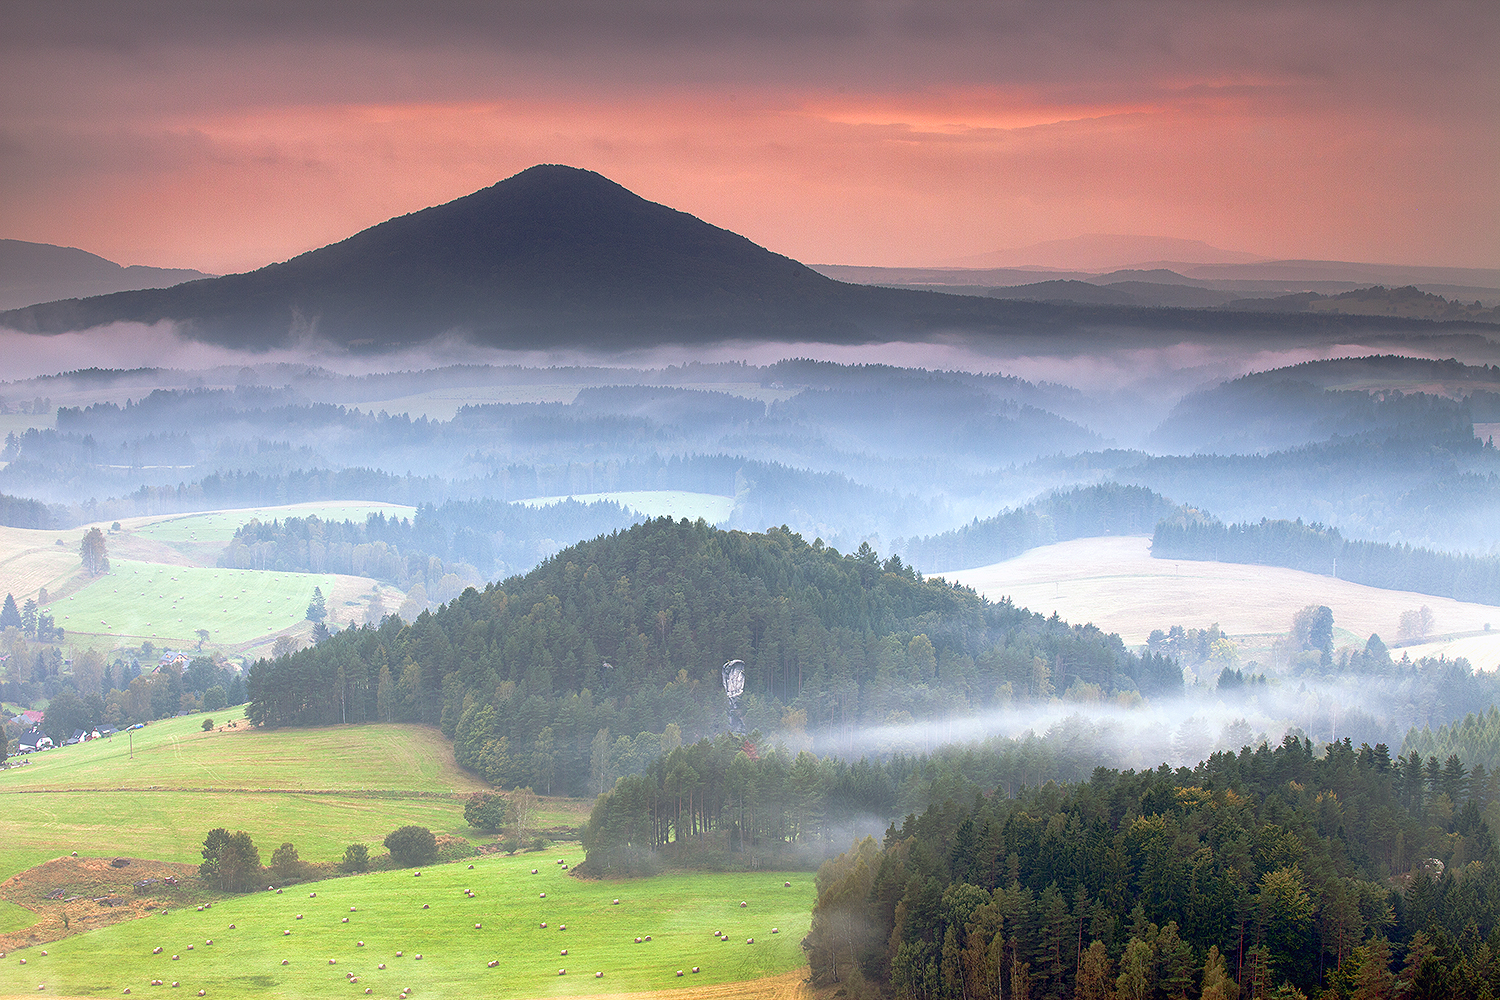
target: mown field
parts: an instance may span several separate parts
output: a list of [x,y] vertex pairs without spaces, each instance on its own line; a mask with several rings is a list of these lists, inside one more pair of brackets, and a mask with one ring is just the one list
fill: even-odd
[[681,491],[660,490],[656,491],[623,491],[534,498],[517,501],[532,506],[540,506],[571,499],[584,503],[603,501],[614,502],[648,517],[668,516],[677,519],[685,518],[692,520],[702,519],[711,524],[720,524],[728,519],[733,509],[734,498],[710,494]]
[[94,996],[193,996],[199,989],[214,997],[321,997],[331,995],[379,995],[533,997],[632,992],[753,980],[799,968],[804,960],[799,943],[808,927],[815,882],[809,873],[679,874],[632,881],[599,882],[575,879],[555,862],[560,857],[577,862],[576,850],[510,857],[495,856],[420,869],[373,873],[223,899],[205,911],[185,906],[47,944],[12,951],[0,960],[0,992]]
[[[1312,603],[1331,608],[1341,641],[1364,641],[1372,632],[1393,643],[1401,613],[1427,606],[1432,610],[1438,633],[1482,632],[1488,623],[1500,629],[1500,608],[1414,593],[1384,590],[1290,569],[1227,563],[1151,559],[1148,537],[1086,538],[1034,549],[1011,560],[984,567],[941,574],[951,580],[969,585],[994,600],[1008,595],[1017,605],[1079,623],[1090,622],[1109,632],[1118,632],[1128,645],[1144,643],[1153,628],[1204,627],[1216,622],[1231,636],[1285,633],[1295,612]],[[1500,643],[1486,642],[1474,645],[1473,654],[1489,653],[1487,658],[1472,661],[1477,668],[1494,669],[1500,664]]]
[[[482,784],[455,766],[448,742],[433,730],[404,724],[273,731],[250,731],[232,711],[217,713],[213,732],[201,730],[202,715],[157,722],[126,736],[28,756],[31,763],[0,772],[0,872],[5,892],[36,909],[0,901],[0,934],[16,933],[0,963],[0,995],[28,993],[81,996],[136,996],[313,997],[336,992],[449,996],[476,989],[496,997],[571,996],[696,988],[716,997],[755,996],[758,980],[779,996],[794,992],[815,889],[811,873],[670,874],[642,880],[585,881],[570,876],[556,862],[582,860],[576,843],[514,856],[490,854],[421,869],[383,871],[219,898],[206,911],[193,904],[215,897],[197,886],[132,890],[129,881],[168,862],[195,865],[208,828],[247,829],[266,863],[277,844],[293,841],[303,861],[334,862],[350,842],[366,843],[377,857],[385,833],[409,822],[480,844],[493,838],[470,829],[462,818],[463,797]],[[140,917],[81,933],[99,883],[88,871],[109,871],[112,857],[133,858],[119,890]],[[537,824],[578,826],[587,818],[587,801],[543,799]],[[74,933],[57,940],[61,917],[71,907]],[[73,902],[44,900],[58,889]],[[47,928],[30,947],[17,944]]]
[[[267,863],[278,844],[293,841],[304,861],[337,861],[349,843],[364,843],[379,854],[384,836],[400,825],[414,823],[482,845],[498,838],[469,828],[462,815],[464,797],[487,786],[455,765],[450,744],[432,728],[403,724],[264,731],[250,730],[239,709],[156,722],[129,734],[26,756],[27,763],[0,773],[0,878],[72,850],[90,856],[117,854],[196,864],[205,832],[216,826],[248,830]],[[589,802],[544,797],[534,821],[538,827],[578,827],[586,821]],[[219,726],[203,733],[201,723],[210,714]]]
[[111,638],[147,639],[176,646],[194,642],[196,629],[207,629],[214,644],[240,644],[294,625],[304,618],[315,587],[327,595],[333,592],[335,577],[330,574],[303,574],[165,565],[112,559],[111,572],[52,605],[54,617],[69,633],[91,634]]

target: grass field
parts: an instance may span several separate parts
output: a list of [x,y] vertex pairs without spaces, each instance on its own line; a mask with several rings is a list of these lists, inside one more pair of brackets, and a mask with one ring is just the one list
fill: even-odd
[[196,643],[195,630],[205,628],[215,644],[239,644],[302,622],[316,586],[326,595],[334,591],[334,575],[269,572],[165,565],[113,559],[111,572],[51,606],[55,619],[70,633],[83,633],[112,638],[150,639],[175,645]]
[[[393,996],[409,987],[415,997],[469,994],[500,997],[580,996],[742,982],[787,972],[805,964],[799,944],[808,926],[815,881],[809,873],[679,874],[632,881],[596,882],[574,879],[554,862],[559,856],[578,861],[577,852],[498,856],[422,869],[374,873],[225,899],[202,911],[185,907],[62,939],[41,948],[18,949],[0,960],[0,993],[35,993],[40,983],[54,995],[119,996],[127,986],[134,996],[192,996],[200,989],[215,997],[319,997],[334,994]],[[154,978],[182,986],[150,986]]]
[[[219,825],[249,831],[267,861],[275,846],[291,840],[306,861],[336,861],[349,843],[367,843],[376,854],[386,833],[410,822],[480,844],[497,839],[469,828],[462,816],[463,797],[487,785],[455,766],[450,743],[433,729],[401,723],[291,730],[252,730],[242,722],[237,728],[202,732],[203,714],[156,722],[130,734],[29,755],[25,766],[0,771],[0,879],[74,849],[85,855],[117,854],[196,864],[205,831]],[[580,826],[587,820],[589,802],[544,797],[536,817],[538,827]],[[241,708],[210,714],[221,727],[244,716]]]
[[607,501],[618,503],[647,517],[669,516],[675,519],[686,518],[690,520],[701,518],[711,524],[718,524],[728,520],[733,508],[733,498],[711,494],[665,490],[661,491],[626,491],[533,498],[517,501],[530,506],[541,506],[571,499],[584,503]]
[[[1383,590],[1289,569],[1228,563],[1151,559],[1149,537],[1114,537],[1076,540],[1035,549],[1007,562],[941,575],[970,586],[994,600],[1008,595],[1017,605],[1046,614],[1056,611],[1069,622],[1090,622],[1109,632],[1118,632],[1128,645],[1144,643],[1153,628],[1204,627],[1216,622],[1231,636],[1260,635],[1286,631],[1294,613],[1310,603],[1329,606],[1342,639],[1362,642],[1373,632],[1393,641],[1401,612],[1427,606],[1432,610],[1439,633],[1482,631],[1488,622],[1500,628],[1500,608],[1406,592]],[[1474,648],[1484,659],[1470,659],[1477,668],[1494,669],[1500,664],[1500,644],[1487,639]]]

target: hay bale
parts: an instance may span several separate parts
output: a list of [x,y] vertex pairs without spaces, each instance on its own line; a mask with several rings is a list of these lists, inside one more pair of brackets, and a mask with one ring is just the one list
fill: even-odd
[[617,897],[612,901],[612,905],[619,905],[620,901]]
[[492,960],[487,963],[487,967],[492,968],[497,967],[499,961],[495,960]]
[[560,955],[565,956],[567,955],[567,949],[562,949],[561,948]]
[[343,917],[342,919],[341,917],[341,922],[346,924],[350,921],[348,917]]
[[790,881],[786,881],[785,883],[784,881],[784,887],[791,887],[792,883]]
[[675,972],[676,977],[681,977],[685,974],[683,970],[680,969]]
[[599,971],[594,974],[596,978],[602,978],[604,974],[602,971]]
[[751,938],[747,938],[747,942],[745,943],[753,945],[754,943],[754,937],[749,937]]
[[748,904],[747,902],[742,900],[739,905],[741,908],[745,908],[749,905]]
[[289,960],[285,959],[283,959],[281,963],[284,967],[285,966],[289,964]]
[[364,947],[364,941],[360,940],[356,942],[356,946],[359,947]]
[[481,923],[475,923],[474,925],[474,929],[478,930],[483,928]]
[[290,935],[291,931],[292,930],[288,929],[283,931],[285,937],[286,936]]
[[774,927],[770,930],[773,935],[779,933],[779,929]]
[[695,966],[691,968],[691,972],[695,974],[699,972],[700,971],[699,967]]

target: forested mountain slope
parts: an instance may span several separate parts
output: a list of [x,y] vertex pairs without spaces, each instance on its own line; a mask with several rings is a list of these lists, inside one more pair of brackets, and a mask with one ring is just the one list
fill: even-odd
[[[458,760],[502,786],[535,781],[538,755],[549,756],[558,789],[583,792],[589,780],[591,747],[610,733],[651,737],[675,723],[685,740],[720,733],[728,720],[719,667],[730,658],[746,661],[746,693],[741,705],[749,727],[779,728],[788,710],[802,713],[800,725],[836,730],[1049,696],[1073,686],[1090,685],[1096,693],[1180,691],[1181,670],[1164,656],[1128,654],[1118,637],[981,598],[971,590],[923,578],[894,557],[881,564],[868,546],[849,556],[781,529],[757,535],[660,518],[565,549],[528,574],[472,591],[409,625],[391,617],[379,628],[348,629],[315,647],[252,667],[250,720],[266,727],[405,718],[438,724],[455,740]],[[647,740],[644,762],[657,756]]]
[[867,976],[904,997],[1214,997],[1377,997],[1444,998],[1492,996],[1500,978],[1493,956],[1500,913],[1495,841],[1481,813],[1494,792],[1483,768],[1468,772],[1462,760],[1391,759],[1387,748],[1335,743],[1315,757],[1309,744],[1289,735],[1281,746],[1217,753],[1194,769],[1118,772],[1099,768],[1087,783],[936,805],[887,833],[883,847],[869,840],[823,868],[808,949],[815,982],[845,981],[852,996]]

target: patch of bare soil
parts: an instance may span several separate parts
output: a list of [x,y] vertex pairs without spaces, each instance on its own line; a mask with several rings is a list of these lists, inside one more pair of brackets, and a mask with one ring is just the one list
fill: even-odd
[[127,858],[91,858],[63,857],[23,871],[0,883],[0,897],[35,912],[37,919],[29,928],[0,935],[0,952],[47,942],[166,909],[210,904],[221,895],[200,886],[195,865]]

